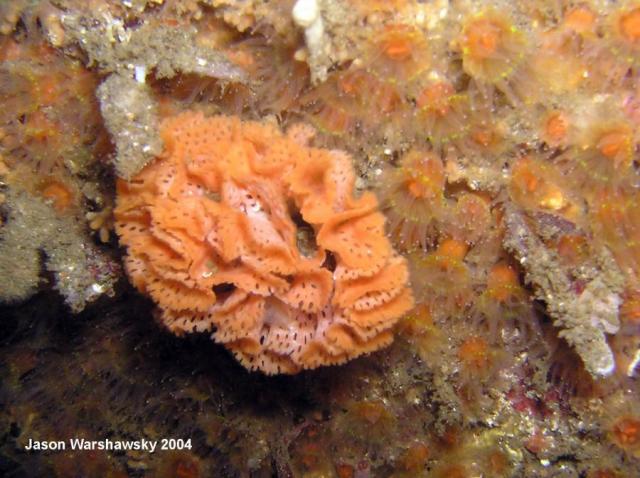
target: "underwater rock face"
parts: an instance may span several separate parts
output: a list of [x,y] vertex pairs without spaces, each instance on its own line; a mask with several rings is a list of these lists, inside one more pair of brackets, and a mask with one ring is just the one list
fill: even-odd
[[[0,424],[0,476],[229,477],[441,478],[455,476],[617,478],[640,476],[640,8],[639,0],[428,0],[0,0],[0,302]],[[73,440],[173,440],[192,447],[154,452],[103,450],[27,450],[28,443]]]
[[413,306],[406,260],[396,254],[384,233],[384,217],[377,209],[377,200],[371,192],[353,196],[355,177],[348,154],[309,147],[305,144],[314,132],[303,126],[292,127],[286,138],[273,126],[221,116],[208,118],[196,113],[185,113],[165,120],[160,130],[166,149],[163,155],[128,182],[119,181],[115,214],[117,231],[128,252],[126,263],[130,279],[139,290],[150,295],[159,306],[161,320],[174,334],[215,330],[213,338],[231,350],[245,367],[269,373],[295,373],[301,369],[339,363],[385,346],[392,341],[391,327]]

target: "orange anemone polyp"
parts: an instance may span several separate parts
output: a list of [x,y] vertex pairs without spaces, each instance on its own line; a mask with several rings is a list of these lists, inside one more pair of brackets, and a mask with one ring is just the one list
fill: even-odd
[[624,301],[620,308],[620,317],[622,322],[627,324],[640,325],[640,289],[635,291],[629,291],[625,293]]
[[634,447],[640,444],[640,419],[633,417],[623,417],[614,424],[612,432],[618,445],[623,448],[629,448]]
[[404,62],[408,60],[414,55],[417,46],[418,31],[413,28],[406,25],[398,24],[400,25],[388,25],[382,35],[379,45],[382,54],[391,61],[398,62]]
[[487,128],[479,128],[471,133],[471,137],[474,142],[480,146],[486,148],[498,142],[499,138],[495,131],[491,129]]
[[586,238],[583,236],[569,234],[561,236],[557,242],[556,249],[562,261],[571,264],[577,264],[587,259],[587,254],[588,248]]
[[596,20],[595,14],[587,7],[578,7],[568,12],[565,18],[564,23],[566,26],[579,33],[584,33],[592,30]]
[[409,179],[406,184],[406,186],[411,195],[417,198],[420,198],[425,197],[425,193],[424,189],[416,179]]
[[383,53],[390,59],[396,61],[403,61],[407,59],[411,56],[411,44],[408,38],[400,37],[394,37],[389,39],[383,43]]
[[499,302],[506,302],[519,288],[518,276],[515,270],[507,264],[498,264],[490,270],[487,283],[488,292],[490,296]]
[[522,158],[514,167],[514,173],[513,175],[515,180],[520,183],[521,187],[527,192],[532,193],[538,189],[540,181],[533,170],[533,164],[531,160],[527,158]]
[[367,85],[370,84],[372,80],[370,79],[365,71],[356,69],[352,71],[348,71],[338,76],[336,81],[339,92],[348,95],[359,95],[365,93],[367,89]]
[[73,194],[69,187],[62,183],[56,180],[46,183],[41,190],[41,195],[47,200],[51,201],[54,208],[57,212],[62,212],[68,208],[73,201]]
[[639,8],[635,8],[621,16],[619,21],[620,23],[620,29],[623,36],[629,41],[635,43],[640,41],[640,6]]
[[547,136],[549,140],[554,143],[558,143],[565,139],[568,129],[568,122],[566,117],[560,112],[554,112],[547,118],[545,126],[545,131]]
[[499,46],[503,32],[503,27],[494,21],[483,18],[473,22],[467,27],[466,34],[466,46],[470,55],[477,59],[485,59],[494,55]]
[[419,108],[427,108],[434,111],[441,116],[445,116],[449,112],[450,108],[449,98],[456,93],[451,84],[444,82],[437,82],[425,88],[415,102]]
[[430,51],[425,37],[422,31],[412,26],[404,24],[393,24],[387,26],[381,31],[377,40],[369,49],[364,61],[367,70],[371,72],[378,78],[386,83],[404,83],[414,78],[429,67],[431,62]]
[[460,261],[464,259],[468,251],[469,247],[467,244],[461,241],[453,239],[445,239],[439,246],[437,250],[438,254],[444,257],[449,258]]
[[631,143],[630,132],[625,130],[620,129],[618,130],[614,130],[604,133],[597,142],[597,147],[604,157],[614,160],[621,158],[622,162],[626,162],[626,158],[632,156],[628,153],[631,151]]
[[491,360],[489,352],[489,345],[482,337],[470,337],[461,344],[458,353],[458,357],[465,366],[476,371],[482,371],[487,369],[490,365]]
[[421,159],[417,157],[420,153],[416,151],[409,152],[415,158],[407,157],[405,163],[407,179],[405,183],[408,191],[414,198],[434,198],[440,195],[444,186],[445,178],[445,173],[442,161],[435,157],[427,156]]

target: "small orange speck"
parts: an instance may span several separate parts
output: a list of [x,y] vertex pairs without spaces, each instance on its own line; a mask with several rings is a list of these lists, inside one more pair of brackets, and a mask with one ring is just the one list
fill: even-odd
[[533,173],[529,171],[522,171],[522,179],[527,191],[531,193],[535,191],[538,187],[539,181],[537,177]]
[[489,145],[491,137],[490,133],[484,130],[480,130],[473,133],[473,139],[479,144],[485,147]]
[[624,37],[631,42],[640,42],[640,8],[636,8],[624,14],[620,18],[620,29]]

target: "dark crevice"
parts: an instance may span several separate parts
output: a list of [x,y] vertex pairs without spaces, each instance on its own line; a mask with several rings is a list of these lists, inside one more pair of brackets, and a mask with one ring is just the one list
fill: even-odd
[[306,257],[313,257],[318,249],[318,246],[316,240],[316,235],[313,226],[305,221],[300,211],[295,204],[291,202],[289,205],[289,214],[296,227],[296,237],[297,247],[301,254]]

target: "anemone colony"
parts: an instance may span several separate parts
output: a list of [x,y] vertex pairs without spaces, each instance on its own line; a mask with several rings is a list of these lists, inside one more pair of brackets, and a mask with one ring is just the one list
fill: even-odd
[[[0,299],[7,317],[0,358],[8,379],[0,394],[3,407],[0,471],[33,475],[238,476],[541,476],[620,477],[640,475],[640,415],[637,370],[640,359],[640,1],[261,0],[11,0],[0,4]],[[198,437],[199,448],[159,457],[28,457],[20,448],[32,436],[67,439],[71,433],[156,436],[175,430]],[[111,397],[106,418],[97,418],[89,398]],[[59,332],[70,328],[76,332],[72,351]],[[45,312],[40,304],[59,296],[64,304]],[[224,346],[244,368],[239,367],[204,336]],[[295,377],[266,379],[245,369]],[[281,386],[300,400],[281,397]],[[137,315],[125,319],[129,303]]]

